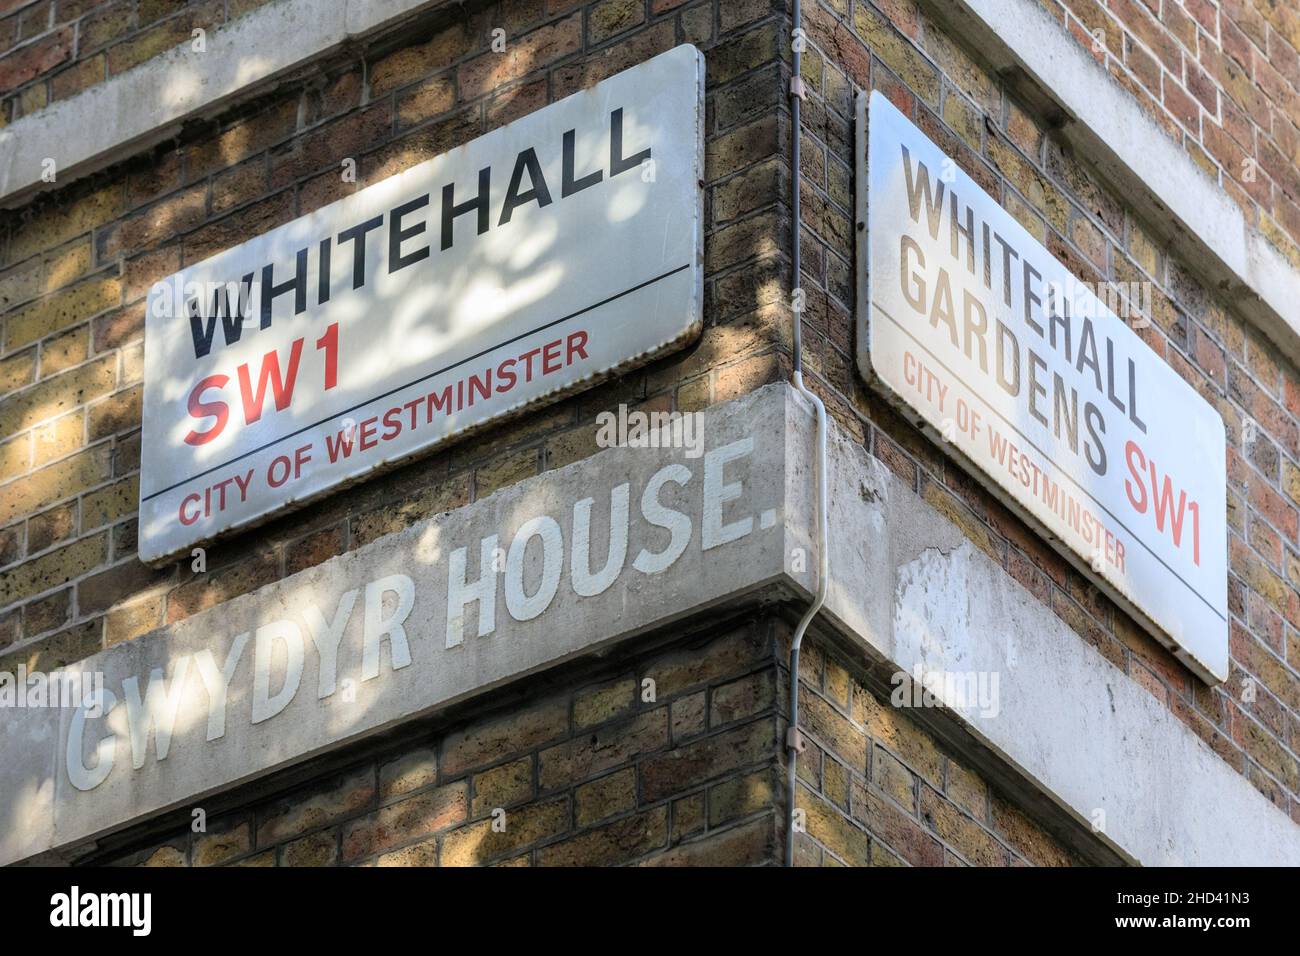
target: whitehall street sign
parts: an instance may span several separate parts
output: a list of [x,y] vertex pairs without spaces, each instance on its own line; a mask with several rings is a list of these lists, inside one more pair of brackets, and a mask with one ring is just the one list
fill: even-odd
[[1049,539],[1055,548],[1085,571],[1204,679],[1219,683],[1228,673],[1225,428],[1217,412],[1092,291],[1080,282],[879,92],[858,98],[858,220],[867,222],[858,256],[868,275],[859,283],[857,364],[865,379],[885,392],[909,417],[940,437],[945,450]]
[[157,561],[316,496],[531,405],[551,400],[685,344],[699,334],[702,306],[703,57],[686,44],[497,130],[184,270],[152,288],[147,308],[139,556]]

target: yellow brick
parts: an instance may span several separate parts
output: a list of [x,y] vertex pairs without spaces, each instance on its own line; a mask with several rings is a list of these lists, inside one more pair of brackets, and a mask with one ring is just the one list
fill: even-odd
[[1007,136],[1027,155],[1033,157],[1039,156],[1043,137],[1043,133],[1031,115],[1017,105],[1013,100],[1008,103]]
[[1129,223],[1129,252],[1141,268],[1145,270],[1148,275],[1153,276],[1157,275],[1159,264],[1159,250],[1154,241],[1131,217]]
[[25,645],[21,650],[11,653],[0,659],[0,671],[12,672],[21,664],[30,672],[41,670],[46,672],[84,659],[102,649],[102,623],[97,620],[91,620],[42,636],[33,643]]
[[[51,79],[52,95],[55,100],[68,98],[91,86],[103,81],[106,69],[106,55],[102,52],[90,57],[82,59],[71,67],[56,74]],[[81,43],[87,43],[84,38]]]
[[59,289],[88,272],[92,264],[93,259],[91,239],[87,236],[53,251],[44,257],[44,275],[42,285],[42,292],[50,292]]
[[575,791],[575,816],[578,827],[586,826],[635,807],[636,799],[636,783],[635,770],[630,767],[578,787]]
[[1294,267],[1300,269],[1300,248],[1275,221],[1271,216],[1261,214],[1259,226],[1267,239],[1287,258]]
[[[31,434],[27,433],[0,444],[0,481],[4,481],[23,473],[31,466]],[[5,494],[10,493],[11,489],[5,489]]]
[[414,521],[448,511],[468,503],[470,499],[468,477],[457,476],[405,498],[353,518],[351,524],[351,539],[353,546],[360,546],[410,526]]
[[167,19],[146,30],[133,34],[130,39],[110,47],[108,54],[109,75],[114,75],[130,69],[178,45],[189,41],[192,28],[210,28],[218,25],[224,14],[220,7],[213,8],[207,4],[189,7],[189,15]]
[[76,504],[74,500],[47,510],[29,519],[27,523],[27,550],[29,555],[45,550],[55,544],[65,542],[76,535],[77,515]]
[[47,378],[81,363],[89,357],[90,335],[90,325],[86,324],[45,340],[40,347],[40,378]]
[[774,802],[774,792],[775,774],[770,770],[761,770],[743,777],[734,777],[714,785],[710,790],[709,797],[710,826],[716,827],[727,821],[747,816],[770,808]]
[[7,605],[70,581],[95,568],[105,559],[107,538],[104,533],[78,541],[0,573],[0,606]]
[[825,667],[825,675],[826,695],[837,704],[846,709],[850,706],[852,680],[847,670],[836,661],[828,660]]
[[482,499],[498,489],[512,485],[538,473],[538,453],[536,449],[526,449],[520,452],[504,456],[477,470],[475,476],[475,499]]
[[665,846],[668,832],[667,807],[661,806],[630,817],[625,817],[538,850],[537,857],[539,866],[606,866],[626,862]]
[[194,839],[193,852],[193,861],[195,866],[212,866],[221,864],[248,851],[251,847],[251,829],[248,823],[244,822],[233,828],[219,833],[209,833],[197,835]]
[[914,778],[911,772],[891,754],[881,747],[877,746],[873,754],[872,781],[882,790],[910,812],[914,812],[916,799]]
[[870,839],[867,834],[852,824],[847,818],[817,796],[800,787],[796,799],[796,806],[805,810],[807,833],[846,863],[860,866],[868,864]]
[[547,440],[545,451],[547,469],[554,469],[591,456],[600,450],[596,443],[598,427],[594,424],[562,432]]
[[673,827],[672,838],[674,843],[679,842],[681,838],[696,833],[704,828],[705,799],[704,791],[673,801],[672,805]]
[[955,807],[929,788],[922,788],[922,813],[932,829],[947,843],[958,850],[967,860],[981,866],[1001,866],[1007,864],[1007,851],[994,837],[975,822],[958,811]]
[[824,795],[834,803],[843,808],[849,806],[851,777],[847,768],[834,759],[826,758],[823,764],[822,778],[823,782],[822,787]]
[[609,682],[580,691],[575,697],[573,708],[575,726],[580,729],[602,723],[627,712],[635,705],[636,680],[630,677]]
[[446,112],[455,105],[456,98],[454,80],[445,76],[438,76],[421,83],[402,95],[398,101],[396,107],[400,126],[404,128],[414,125],[424,120]]
[[435,35],[425,44],[405,47],[372,64],[369,71],[372,99],[417,80],[447,66],[473,49],[475,42],[472,30],[466,24],[457,24]]
[[591,8],[588,26],[589,42],[599,42],[645,21],[645,7],[641,0],[604,0]]
[[34,465],[39,466],[64,456],[81,447],[84,439],[84,416],[80,411],[64,416],[36,429],[33,438]]
[[507,42],[504,52],[489,51],[461,65],[458,72],[458,83],[462,97],[466,99],[475,98],[505,85],[578,50],[582,45],[582,14],[578,13],[534,30],[517,39]]
[[1300,469],[1289,461],[1283,459],[1282,466],[1282,487],[1286,494],[1295,502],[1300,503]]
[[988,787],[982,779],[972,772],[949,759],[947,769],[947,782],[946,791],[947,797],[977,820],[983,822],[987,820],[989,794]]
[[87,430],[90,441],[139,427],[141,423],[142,385],[117,392],[110,397],[90,405],[88,412]]
[[137,510],[139,494],[139,476],[136,475],[85,495],[82,499],[82,530],[91,530],[105,524],[109,524],[126,515],[133,514]]
[[14,434],[112,391],[117,375],[117,356],[110,354],[48,379],[0,400],[0,435]]
[[17,102],[18,115],[26,116],[45,107],[48,102],[48,89],[46,84],[38,83],[29,86],[19,94]]
[[0,311],[9,309],[34,297],[42,292],[41,273],[41,262],[37,259],[32,259],[0,274]]
[[982,144],[983,118],[978,109],[961,95],[950,91],[945,98],[943,110],[944,121],[969,145],[978,153]]
[[161,625],[165,595],[155,595],[114,610],[107,615],[105,625],[105,645],[110,646],[142,635]]
[[122,213],[124,205],[124,194],[120,184],[113,184],[65,205],[47,205],[14,234],[10,244],[9,257],[12,261],[20,261],[35,253],[58,245],[108,222]]
[[128,385],[142,382],[144,375],[144,346],[142,341],[131,345],[123,347],[121,351],[122,360],[121,375],[121,385]]
[[477,817],[489,814],[495,809],[509,807],[528,799],[532,795],[533,781],[533,762],[530,756],[481,772],[473,777],[474,791],[471,816]]
[[1071,224],[1070,237],[1086,258],[1103,270],[1106,266],[1108,243],[1103,233],[1084,216],[1076,216]]
[[924,56],[894,30],[888,21],[866,5],[861,3],[856,6],[854,24],[856,32],[864,39],[875,55],[905,82],[920,98],[933,107],[937,107],[939,100],[940,82],[937,70]]
[[186,867],[186,862],[184,852],[176,847],[172,846],[164,846],[156,849],[143,861],[137,865],[142,867],[155,868]]
[[882,703],[859,685],[855,685],[853,719],[865,724],[869,734],[890,748],[909,768],[937,786],[942,783],[943,758],[932,740],[898,709],[887,703]]
[[16,480],[4,488],[4,494],[0,496],[0,526],[7,524],[16,517],[34,512],[97,484],[108,478],[111,470],[110,450],[105,443],[71,456]]
[[116,277],[100,277],[80,283],[68,289],[48,295],[14,313],[6,322],[6,349],[16,349],[85,320],[120,303],[121,295],[120,280]]
[[982,110],[992,115],[1001,115],[1001,95],[997,84],[993,78],[976,64],[966,53],[941,30],[931,29],[926,32],[926,49],[946,75],[964,92],[974,100]]
[[684,412],[703,410],[711,405],[711,393],[710,378],[707,374],[692,380],[678,389],[676,396],[677,409]]
[[734,364],[726,366],[717,372],[714,397],[718,402],[728,401],[755,390],[778,379],[780,375],[779,360],[775,354],[769,353],[764,355],[755,356]]
[[1038,866],[1067,866],[1072,864],[1071,856],[1051,837],[1021,811],[995,796],[992,799],[992,815],[996,832],[1023,857]]
[[1007,179],[1048,221],[1058,232],[1065,233],[1068,222],[1070,206],[1064,195],[1030,164],[1012,147],[997,136],[990,136],[987,149],[988,156]]
[[375,862],[378,867],[428,867],[436,865],[437,857],[437,838],[433,838],[393,851],[380,855]]
[[542,804],[532,804],[507,813],[505,830],[494,830],[491,818],[455,830],[445,836],[440,863],[444,866],[468,866],[497,857],[514,855],[516,851],[535,842],[558,835],[568,828],[568,802],[566,798]]

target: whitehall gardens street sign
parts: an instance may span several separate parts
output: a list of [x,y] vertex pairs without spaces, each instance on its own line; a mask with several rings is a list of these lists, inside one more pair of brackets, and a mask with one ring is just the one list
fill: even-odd
[[886,392],[910,417],[938,435],[944,448],[1131,612],[1205,680],[1226,680],[1228,665],[1225,431],[1221,418],[1195,390],[1146,346],[1137,335],[878,92],[859,99],[859,113],[858,186],[859,219],[868,222],[859,256],[870,278],[859,284],[857,363],[865,378]]
[[681,46],[507,126],[184,270],[152,288],[147,312],[140,527],[140,558],[158,561],[491,422],[678,347],[699,335],[702,297],[703,58],[693,46]]

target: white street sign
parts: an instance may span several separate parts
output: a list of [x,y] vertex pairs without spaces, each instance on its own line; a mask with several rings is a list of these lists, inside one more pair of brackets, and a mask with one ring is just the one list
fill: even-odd
[[947,452],[1033,525],[1207,681],[1223,681],[1228,673],[1225,428],[1218,413],[1097,296],[1110,294],[1079,281],[879,92],[859,97],[857,195],[861,232],[857,362],[862,375],[932,433]]
[[243,527],[525,408],[582,388],[689,342],[700,333],[702,306],[703,57],[693,46],[681,46],[511,124],[200,263],[153,287],[147,308],[139,556],[150,562]]

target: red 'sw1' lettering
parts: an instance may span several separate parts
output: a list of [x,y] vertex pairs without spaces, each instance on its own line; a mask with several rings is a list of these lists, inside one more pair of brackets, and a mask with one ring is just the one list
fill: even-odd
[[[1179,488],[1175,505],[1175,490],[1171,477],[1167,474],[1161,479],[1155,461],[1148,459],[1136,442],[1129,440],[1125,447],[1125,457],[1131,477],[1125,479],[1125,488],[1130,504],[1140,514],[1145,514],[1151,506],[1157,531],[1164,533],[1167,525],[1170,538],[1175,546],[1181,549],[1185,515],[1190,513],[1192,530],[1191,540],[1194,564],[1200,565],[1199,503],[1189,499],[1185,490]],[[1148,478],[1150,483],[1150,499],[1148,499]]]
[[[269,351],[262,357],[254,380],[250,363],[240,364],[236,370],[245,425],[250,425],[260,420],[265,410],[266,399],[269,391],[276,411],[283,411],[291,404],[305,339],[300,338],[293,341],[286,366],[282,369],[279,353]],[[230,412],[229,403],[218,397],[204,398],[210,392],[221,393],[231,379],[227,374],[216,374],[203,378],[192,390],[187,401],[188,413],[196,420],[213,419],[206,429],[192,429],[183,439],[188,444],[198,446],[213,440],[223,432],[229,420]],[[316,342],[317,350],[324,352],[324,389],[329,390],[337,385],[338,345],[338,325],[334,322]]]

